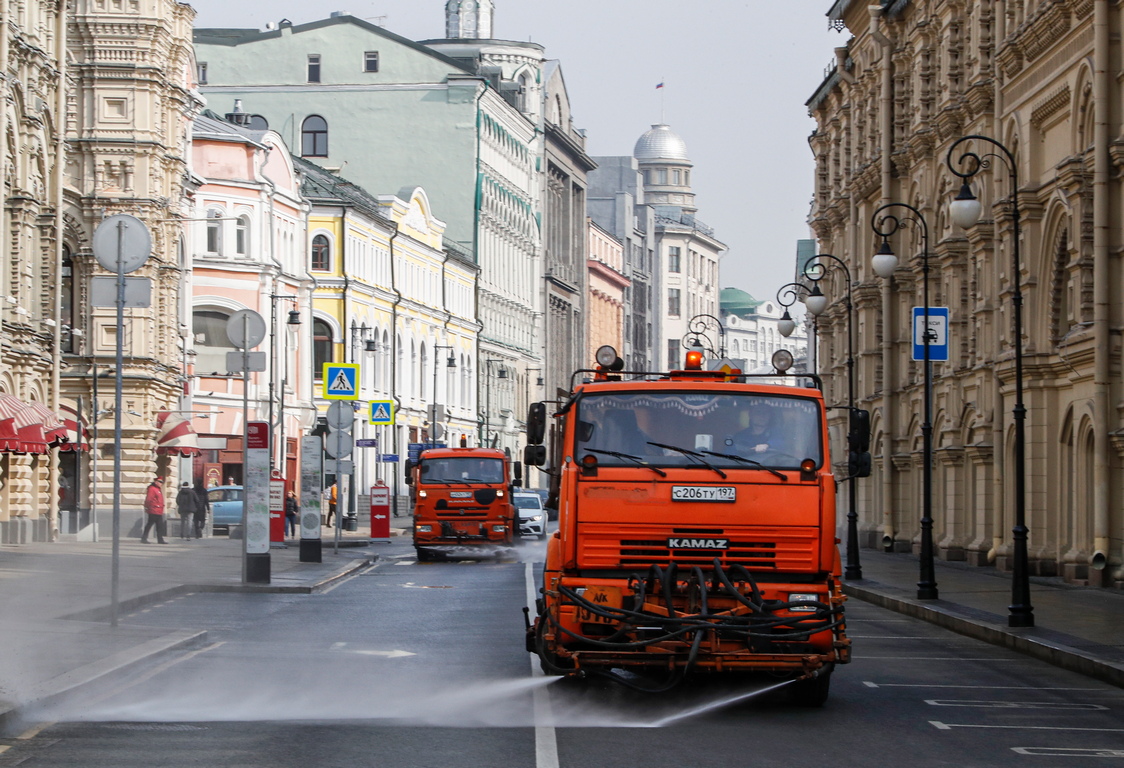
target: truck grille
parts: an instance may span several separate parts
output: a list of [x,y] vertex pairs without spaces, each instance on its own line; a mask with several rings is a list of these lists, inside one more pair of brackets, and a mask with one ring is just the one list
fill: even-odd
[[[701,566],[709,567],[717,557],[723,566],[739,564],[756,571],[766,570],[787,572],[818,570],[818,554],[819,530],[812,528],[755,528],[751,531],[740,531],[736,529],[692,529],[688,532],[674,529],[622,531],[618,528],[592,524],[579,527],[580,553],[580,568],[646,568],[653,564],[665,567],[673,563],[681,567]],[[694,538],[725,539],[725,548],[669,548],[668,539],[685,535]]]

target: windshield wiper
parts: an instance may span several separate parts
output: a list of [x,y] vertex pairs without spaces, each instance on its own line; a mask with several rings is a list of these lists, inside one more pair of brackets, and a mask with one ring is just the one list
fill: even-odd
[[786,475],[755,460],[734,454],[718,453],[710,451],[703,451],[705,454],[728,459],[752,465],[765,470],[785,481],[789,480]]
[[698,462],[707,468],[712,470],[719,474],[723,479],[727,479],[727,474],[722,470],[703,459],[701,453],[677,446],[648,441],[647,444],[666,449],[678,452]]
[[632,461],[639,465],[652,470],[662,477],[667,477],[667,473],[663,470],[648,463],[640,457],[633,455],[616,451],[599,449],[585,448],[586,452],[590,453],[607,455]]

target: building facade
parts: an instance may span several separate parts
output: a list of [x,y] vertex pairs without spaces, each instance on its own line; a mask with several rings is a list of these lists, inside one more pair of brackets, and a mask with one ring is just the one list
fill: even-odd
[[[0,290],[5,297],[0,322],[0,391],[73,416],[72,442],[91,449],[66,452],[26,451],[0,458],[0,522],[43,539],[64,535],[95,536],[99,508],[103,525],[114,499],[116,456],[120,456],[120,504],[126,533],[138,518],[145,487],[155,474],[177,482],[184,468],[180,455],[192,451],[170,440],[165,429],[183,391],[185,328],[176,319],[185,316],[180,288],[186,268],[180,220],[190,215],[184,192],[189,124],[200,103],[193,89],[194,61],[190,44],[191,7],[167,0],[112,4],[88,1],[67,4],[31,1],[2,3],[0,40],[4,95],[0,131],[4,201],[0,239],[5,245]],[[110,276],[94,257],[93,236],[100,221],[114,213],[138,217],[152,237],[151,253],[131,276],[148,279],[148,306],[129,307],[119,324],[115,305],[95,299],[94,278]],[[124,347],[122,413],[116,414],[114,387],[118,338]],[[58,515],[60,499],[67,514]]]
[[[1025,515],[1031,572],[1095,584],[1124,585],[1124,525],[1120,345],[1112,329],[1121,323],[1119,200],[1123,199],[1113,138],[1121,132],[1121,88],[1110,73],[1119,69],[1120,50],[1109,34],[1122,23],[1118,5],[1101,0],[982,3],[886,2],[873,6],[839,0],[828,13],[852,35],[836,53],[836,65],[807,103],[818,127],[810,140],[817,166],[811,220],[820,248],[848,261],[855,283],[859,397],[873,412],[874,481],[861,486],[860,522],[866,545],[907,548],[918,543],[922,490],[923,370],[910,359],[910,307],[921,306],[927,265],[931,305],[949,308],[949,360],[933,364],[933,479],[934,539],[939,557],[1010,569],[1016,516],[1015,463],[1019,454],[1014,411],[1020,396],[1025,406]],[[871,226],[875,211],[891,202],[908,204],[921,214],[888,240],[900,260],[891,280],[876,278],[870,260],[882,242]],[[981,220],[966,230],[952,223],[948,209],[972,163],[959,160],[969,148],[989,162],[970,182],[984,209]],[[846,318],[838,301],[819,323],[822,360],[835,365],[845,347]],[[1015,345],[1022,355],[1025,382],[1019,391],[1015,375]],[[1022,297],[1021,328],[1014,321],[1014,286]],[[961,143],[952,159],[953,144],[972,134],[991,138]],[[1012,204],[1017,191],[1019,231]],[[1021,258],[1014,263],[1016,234]],[[912,217],[899,207],[887,212]]]
[[[244,483],[244,405],[250,420],[271,423],[272,446],[271,465],[294,491],[299,488],[300,437],[314,426],[309,322],[313,279],[306,266],[306,222],[310,208],[301,196],[300,181],[287,147],[276,132],[256,130],[202,114],[193,123],[192,166],[197,185],[192,194],[194,213],[186,237],[193,267],[185,277],[185,290],[191,298],[189,317],[183,319],[193,331],[185,354],[189,380],[178,416],[193,425],[200,454],[195,457],[190,479],[206,487]],[[227,329],[233,316],[246,309],[255,312],[264,322],[264,339],[252,349],[265,358],[244,377],[240,351],[231,342]],[[229,117],[241,121],[242,115],[234,112]]]
[[691,319],[699,315],[717,316],[719,308],[719,261],[727,247],[715,238],[713,229],[699,221],[691,184],[692,164],[689,159],[685,142],[665,124],[656,124],[639,138],[633,151],[643,180],[645,202],[653,208],[655,225],[655,312],[656,364],[671,369],[682,365],[683,341],[690,329]]
[[[340,171],[361,188],[375,190],[422,187],[445,223],[445,237],[480,267],[475,285],[479,292],[473,323],[480,325],[478,358],[472,368],[480,373],[476,401],[492,409],[478,417],[477,439],[516,450],[523,417],[517,413],[513,373],[541,366],[541,241],[540,166],[542,139],[531,120],[516,107],[516,86],[470,51],[459,57],[454,40],[448,52],[408,40],[355,17],[335,15],[327,20],[296,26],[283,22],[266,31],[209,29],[195,30],[196,52],[208,82],[200,87],[210,98],[225,102],[241,99],[245,109],[290,138],[302,157],[326,169]],[[503,45],[525,60],[542,60],[541,46],[515,43]],[[253,65],[264,58],[276,64],[268,69]],[[488,371],[495,377],[494,388],[489,384]]]
[[589,292],[587,302],[589,320],[588,324],[587,355],[581,367],[591,368],[595,366],[594,354],[598,348],[604,345],[612,345],[620,354],[623,349],[624,329],[625,292],[629,286],[629,281],[624,272],[624,245],[610,233],[590,220],[588,230],[588,278]]

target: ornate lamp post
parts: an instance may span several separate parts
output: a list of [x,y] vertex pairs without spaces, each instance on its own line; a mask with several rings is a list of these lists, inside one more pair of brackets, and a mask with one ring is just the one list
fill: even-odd
[[[270,438],[273,442],[270,447],[270,470],[275,469],[276,457],[276,446],[280,444],[282,455],[280,459],[284,469],[286,456],[284,437],[284,390],[288,382],[289,360],[289,334],[295,334],[301,324],[301,313],[296,306],[299,299],[297,295],[281,294],[270,294],[271,306],[270,346],[273,359],[270,366],[268,419],[271,426]],[[274,420],[274,394],[277,364],[276,326],[277,322],[277,303],[280,299],[293,302],[294,308],[289,311],[286,323],[287,334],[284,338],[281,384],[277,420]]]
[[[871,225],[875,233],[882,238],[881,246],[871,261],[878,276],[889,279],[897,266],[897,259],[887,241],[906,223],[919,227],[922,237],[923,327],[922,334],[924,390],[923,439],[923,506],[921,527],[920,577],[917,594],[918,599],[938,599],[938,593],[934,565],[932,501],[932,381],[930,346],[933,336],[929,323],[929,247],[927,223],[918,209],[905,203],[889,203],[878,208],[872,216]],[[912,214],[901,217],[890,214],[880,215],[884,211],[893,208],[903,209]]]
[[[981,204],[971,191],[969,180],[982,169],[990,167],[990,157],[1004,160],[1010,177],[1013,227],[1011,284],[1013,309],[1015,374],[1015,402],[1013,413],[1015,428],[1015,465],[1014,469],[1015,517],[1013,532],[1014,554],[1013,561],[1012,602],[1009,608],[1008,624],[1012,627],[1033,627],[1034,619],[1030,596],[1028,553],[1028,532],[1025,519],[1025,424],[1026,410],[1023,400],[1022,336],[1022,297],[1020,281],[1020,215],[1018,201],[1019,184],[1016,161],[1011,151],[995,139],[980,135],[969,135],[959,139],[950,148],[946,160],[948,168],[963,181],[960,191],[949,207],[952,221],[966,229],[975,225],[981,212]],[[989,143],[1001,153],[964,151],[953,164],[954,153],[961,144],[972,140]]]
[[[801,283],[792,283],[782,286],[777,296],[778,302],[786,308],[777,328],[787,338],[796,328],[787,308],[795,301],[800,290],[806,291],[805,305],[814,318],[818,318],[827,308],[829,301],[819,288],[819,281],[825,277],[829,269],[838,269],[845,275],[847,288],[845,303],[847,319],[847,374],[849,423],[854,416],[855,410],[854,355],[853,350],[853,310],[851,274],[845,262],[832,254],[818,254],[804,265],[803,276],[812,282],[811,287]],[[847,561],[844,574],[847,579],[862,579],[857,527],[857,487],[855,483],[856,475],[853,470],[848,478]],[[859,447],[854,445],[854,432],[851,428],[848,435],[849,454],[857,452]],[[791,297],[786,303],[782,298],[782,291],[786,298]]]
[[[688,330],[683,339],[685,346],[703,347],[713,354],[715,350],[706,345],[702,344],[701,339],[705,339],[709,343],[711,338],[707,335],[712,326],[717,329],[719,343],[716,355],[720,358],[726,358],[726,329],[719,319],[709,314],[697,314],[690,319],[687,324]],[[691,344],[685,344],[688,338],[693,339]]]

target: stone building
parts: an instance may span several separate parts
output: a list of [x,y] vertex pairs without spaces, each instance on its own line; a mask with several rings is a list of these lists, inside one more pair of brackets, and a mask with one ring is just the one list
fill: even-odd
[[[71,4],[7,0],[0,5],[3,105],[0,129],[4,204],[0,236],[4,246],[0,293],[5,297],[0,312],[0,391],[75,414],[73,438],[87,435],[77,421],[88,421],[92,449],[56,456],[34,454],[0,457],[0,516],[46,521],[39,528],[44,536],[81,529],[92,536],[91,516],[113,504],[114,445],[121,446],[121,508],[137,516],[148,481],[156,474],[178,481],[180,467],[162,429],[182,390],[185,315],[179,291],[185,268],[179,220],[188,214],[184,204],[188,127],[199,102],[193,92],[194,61],[190,45],[191,7],[171,0],[133,0],[119,4],[87,0]],[[93,306],[92,277],[107,275],[92,256],[92,235],[102,218],[119,212],[136,216],[145,223],[152,237],[151,255],[132,276],[151,280],[151,305],[127,310],[119,328],[115,307]],[[121,440],[115,440],[113,382],[118,336],[125,347]],[[60,484],[72,513],[60,520],[57,514]]]
[[[934,542],[940,558],[1011,568],[1016,511],[1017,401],[1025,402],[1025,512],[1031,573],[1107,585],[1124,585],[1123,412],[1119,328],[1121,320],[1120,158],[1114,143],[1121,130],[1120,48],[1111,35],[1122,24],[1120,7],[1105,0],[1014,0],[974,3],[884,1],[877,5],[837,0],[828,15],[851,35],[836,52],[835,66],[807,104],[818,125],[810,141],[816,160],[815,192],[810,218],[820,249],[846,259],[855,280],[859,399],[873,411],[875,476],[861,486],[860,523],[864,544],[908,549],[918,543],[923,481],[923,381],[922,363],[911,361],[910,308],[923,305],[924,267],[929,266],[930,305],[948,307],[949,361],[932,364]],[[907,203],[921,215],[893,207],[903,226],[888,241],[900,261],[890,280],[875,276],[870,260],[882,243],[871,222],[881,205]],[[968,149],[988,162],[970,181],[984,209],[979,222],[965,231],[951,221],[949,207],[972,163],[959,160]],[[845,357],[846,321],[841,301],[819,320],[822,365],[837,368]],[[1021,351],[1024,373],[1021,393],[1015,377],[1016,347]],[[1024,302],[1016,336],[1014,286]],[[999,144],[978,139],[952,146],[969,134],[987,136]],[[1014,197],[1017,192],[1019,232],[1017,265]]]

